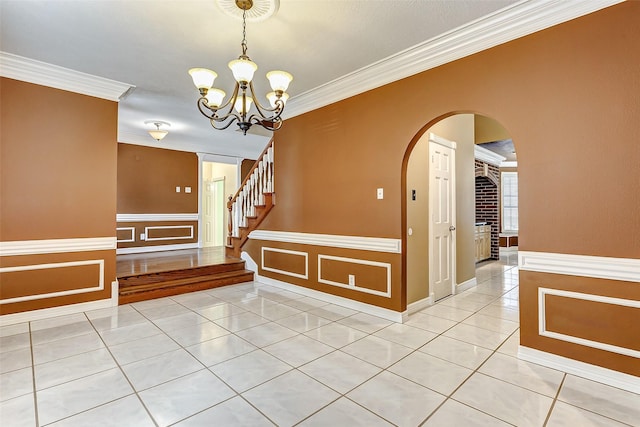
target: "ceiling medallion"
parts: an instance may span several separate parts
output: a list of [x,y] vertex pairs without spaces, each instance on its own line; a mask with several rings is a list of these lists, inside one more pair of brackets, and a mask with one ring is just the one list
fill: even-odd
[[[281,116],[289,95],[285,92],[293,78],[291,74],[284,71],[269,71],[266,76],[270,83],[273,92],[269,92],[266,96],[270,103],[271,108],[264,107],[256,97],[252,81],[254,73],[258,66],[247,57],[246,23],[247,14],[254,7],[254,0],[235,0],[236,7],[242,15],[243,29],[243,38],[241,43],[242,53],[238,59],[230,61],[228,65],[231,70],[236,81],[232,96],[225,101],[226,92],[212,87],[217,73],[211,70],[203,68],[193,68],[188,71],[200,94],[197,104],[199,111],[210,120],[211,126],[218,130],[227,129],[234,121],[245,135],[252,125],[257,124],[268,130],[274,131],[280,129],[282,125],[282,120]],[[256,112],[251,114],[252,103]],[[227,112],[222,111],[228,107]],[[261,1],[255,0],[256,4]]]
[[[245,0],[245,2],[250,2],[252,5],[246,11],[246,21],[251,22],[259,22],[267,19],[276,14],[279,8],[280,2],[279,0]],[[238,6],[236,0],[216,0],[216,3],[220,9],[222,11],[227,15],[235,18],[239,20],[243,19],[243,6]]]

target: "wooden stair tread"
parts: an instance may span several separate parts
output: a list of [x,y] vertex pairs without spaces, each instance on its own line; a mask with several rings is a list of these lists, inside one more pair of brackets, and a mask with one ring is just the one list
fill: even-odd
[[244,269],[206,275],[194,276],[176,279],[164,280],[153,283],[133,284],[120,289],[120,295],[125,295],[152,290],[195,284],[203,282],[208,282],[244,276],[250,276],[249,280],[253,280],[253,271]]

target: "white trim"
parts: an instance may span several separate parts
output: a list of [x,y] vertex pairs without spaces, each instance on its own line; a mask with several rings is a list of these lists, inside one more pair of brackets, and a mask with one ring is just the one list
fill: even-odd
[[192,249],[198,249],[198,243],[188,243],[186,244],[160,245],[147,246],[120,248],[116,250],[116,255],[128,254],[132,254],[154,252],[175,250]]
[[117,306],[118,304],[117,297],[114,302],[113,298],[74,304],[65,305],[56,307],[49,308],[4,315],[0,316],[0,326],[4,326],[33,321],[55,317],[85,312]]
[[99,272],[98,283],[96,286],[53,292],[42,294],[34,294],[6,299],[0,299],[0,305],[5,304],[9,304],[63,296],[100,291],[104,289],[104,259],[98,260],[88,260],[53,263],[28,265],[5,267],[0,268],[0,273],[5,273],[27,271],[38,270],[73,267],[91,265],[99,265]]
[[519,270],[588,277],[625,281],[640,282],[640,259],[606,257],[566,254],[536,252],[524,251],[518,251]]
[[456,286],[456,292],[454,293],[460,293],[465,291],[477,285],[477,281],[476,277],[474,277],[470,279],[461,283]]
[[456,150],[457,148],[457,143],[454,141],[449,140],[438,135],[434,133],[429,133],[429,139],[428,137],[429,142],[433,142],[438,144],[439,145],[446,147],[452,150]]
[[116,249],[116,237],[98,237],[94,238],[82,238],[60,239],[13,241],[0,242],[0,256],[34,255],[41,254],[94,251],[111,250]]
[[[149,226],[145,227],[145,237],[146,235],[145,241],[149,242],[156,241],[176,240],[187,239],[194,239],[194,229],[193,225],[176,225],[174,226]],[[175,236],[165,237],[149,238],[149,230],[174,229],[179,229],[182,228],[189,229],[189,236]]]
[[330,303],[365,313],[398,323],[402,323],[402,313],[342,297],[280,281],[272,278],[256,275],[256,281],[268,285],[276,287]]
[[[371,294],[391,298],[391,264],[389,263],[379,262],[361,259],[334,256],[318,254],[318,283],[322,283]],[[386,286],[386,291],[384,292],[356,285],[350,285],[347,283],[342,283],[329,280],[322,278],[322,260],[324,259],[333,260],[348,263],[367,265],[386,268],[387,272],[386,277],[387,281]]]
[[474,144],[474,158],[483,162],[494,165],[499,167],[503,163],[505,163],[506,157],[502,156],[487,149],[476,144]]
[[[308,280],[308,253],[299,251],[288,250],[276,248],[264,247],[264,245],[261,249],[261,266],[262,270],[268,271],[276,273],[290,276],[303,279]],[[300,274],[265,266],[265,262],[264,258],[265,250],[273,252],[283,253],[301,256],[303,256],[305,261],[305,274]]]
[[640,382],[637,376],[631,375],[594,365],[527,347],[520,345],[518,349],[518,358],[530,362],[544,366],[598,382],[635,393],[640,393]]
[[219,155],[200,152],[196,152],[200,162],[208,162],[229,164],[238,165],[238,160],[242,161],[242,159],[236,156]]
[[407,305],[407,309],[404,313],[408,316],[415,313],[420,311],[428,307],[433,305],[433,301],[430,295],[429,297],[416,301]]
[[[256,273],[254,278],[257,282],[287,290],[306,296],[337,305],[359,311],[399,323],[403,322],[403,313],[392,310],[379,307],[342,297],[315,290],[262,276]],[[248,253],[242,251],[241,257],[246,263],[246,267],[251,270],[257,273],[257,265]]]
[[516,161],[502,161],[499,166],[501,167],[499,168],[517,168],[518,164],[518,162]]
[[117,240],[117,243],[128,243],[135,242],[135,227],[118,227],[117,226],[116,231],[123,231],[127,230],[131,232],[131,236],[129,239],[125,240]]
[[91,96],[118,102],[136,86],[88,74],[5,52],[0,51],[0,74],[4,77]]
[[601,0],[579,1],[549,0],[525,0],[506,7],[492,14],[480,18],[448,32],[421,43],[291,98],[285,111],[285,118],[293,117],[362,93],[490,48],[619,3],[624,0]]
[[401,239],[369,237],[320,234],[259,230],[254,230],[249,234],[249,238],[256,240],[272,241],[320,246],[344,248],[371,251],[393,253],[401,253]]
[[170,214],[164,213],[166,214],[116,214],[116,222],[146,222],[169,221],[198,221],[198,213],[186,213]]
[[563,341],[577,344],[632,357],[640,358],[640,351],[618,346],[551,331],[546,329],[546,295],[553,295],[563,297],[616,305],[640,309],[640,301],[609,297],[592,294],[588,294],[540,287],[538,290],[538,319],[539,335]]

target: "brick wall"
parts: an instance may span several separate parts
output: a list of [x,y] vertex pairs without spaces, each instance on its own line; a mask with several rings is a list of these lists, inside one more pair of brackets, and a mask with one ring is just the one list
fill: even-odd
[[501,228],[500,223],[499,180],[500,175],[498,166],[487,164],[476,159],[475,164],[476,175],[475,184],[476,210],[475,222],[486,222],[491,225],[491,259],[499,259],[499,233]]

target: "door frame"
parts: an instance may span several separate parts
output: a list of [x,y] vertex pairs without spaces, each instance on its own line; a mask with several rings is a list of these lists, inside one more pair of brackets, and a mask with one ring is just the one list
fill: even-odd
[[[450,263],[451,291],[450,295],[455,295],[456,291],[456,261],[457,257],[455,232],[456,220],[456,179],[457,181],[455,162],[455,157],[457,145],[456,142],[448,140],[433,133],[429,133],[429,153],[431,153],[431,147],[435,144],[451,149],[453,154],[451,165],[451,173],[452,181],[450,198],[451,202],[451,222],[454,228],[451,238],[450,255],[451,265]],[[428,248],[429,270],[429,292],[432,302],[436,302],[435,293],[435,289],[433,281],[434,264],[434,238],[433,201],[432,170],[430,166],[429,171],[429,207],[428,211],[429,219],[429,241]]]
[[[203,163],[206,162],[232,164],[236,164],[236,183],[235,187],[238,188],[241,183],[241,172],[242,158],[219,155],[215,155],[207,153],[198,153],[196,153],[198,158],[198,248],[203,248],[204,241],[202,228],[203,222],[202,198],[203,192]],[[223,221],[223,232],[226,224]]]

